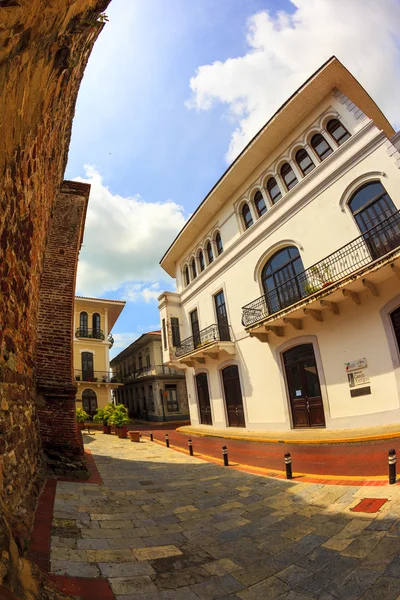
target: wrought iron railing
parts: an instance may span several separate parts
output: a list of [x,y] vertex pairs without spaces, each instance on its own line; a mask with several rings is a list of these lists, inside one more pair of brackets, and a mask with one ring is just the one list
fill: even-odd
[[109,383],[122,383],[121,377],[116,374],[113,374],[109,372],[97,371],[83,371],[74,369],[75,380],[78,381],[88,382]]
[[[104,331],[100,329],[78,328],[75,333],[76,338],[88,338],[95,339],[103,341],[105,337]],[[109,334],[107,339],[111,346],[114,344],[114,340],[112,334]]]
[[180,346],[176,348],[175,353],[176,357],[180,357],[217,341],[231,341],[232,339],[230,326],[226,324],[214,324],[181,341]]
[[336,283],[355,272],[400,247],[400,210],[363,234],[317,263],[242,308],[242,323],[246,328],[265,319],[269,316],[293,305],[311,295],[320,291],[326,287]]
[[180,369],[176,369],[165,365],[154,365],[150,366],[146,366],[129,373],[125,375],[120,375],[124,383],[127,383],[140,378],[151,376],[184,376],[184,371]]

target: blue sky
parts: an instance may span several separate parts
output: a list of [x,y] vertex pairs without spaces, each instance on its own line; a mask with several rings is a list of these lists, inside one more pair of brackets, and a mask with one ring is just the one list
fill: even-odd
[[[174,283],[158,266],[158,261],[185,221],[241,149],[285,99],[330,55],[335,54],[350,68],[384,109],[391,121],[398,119],[399,66],[399,0],[386,0],[383,7],[370,0],[324,0],[112,0],[107,12],[109,19],[92,53],[79,94],[66,176],[70,179],[78,178],[92,183],[85,237],[79,265],[77,292],[82,295],[127,299],[127,305],[115,327],[117,352],[143,332],[158,326],[159,321],[156,297],[164,289],[173,289]],[[362,6],[363,22],[358,21]]]

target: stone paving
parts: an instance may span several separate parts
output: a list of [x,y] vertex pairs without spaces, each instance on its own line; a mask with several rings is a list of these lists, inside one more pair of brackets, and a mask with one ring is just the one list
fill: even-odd
[[[400,489],[396,486],[360,488],[289,482],[232,470],[188,456],[147,441],[138,444],[97,433],[85,438],[103,480],[103,485],[58,482],[54,511],[51,548],[51,573],[73,577],[107,578],[117,600],[338,600],[388,600],[400,598]],[[378,512],[372,514],[351,512],[351,508],[365,497],[389,499]]]

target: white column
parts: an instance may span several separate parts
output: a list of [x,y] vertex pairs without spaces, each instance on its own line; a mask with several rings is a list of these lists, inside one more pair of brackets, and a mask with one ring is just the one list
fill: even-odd
[[316,166],[319,164],[320,160],[313,148],[307,144],[306,144],[304,148],[306,150],[314,164]]
[[280,173],[277,172],[274,177],[280,190],[282,195],[284,195],[287,191],[286,187],[283,182],[281,177]]
[[294,160],[290,160],[289,163],[296,176],[298,181],[300,181],[302,180],[304,176],[301,171],[297,164]]
[[263,186],[261,189],[261,191],[262,195],[267,208],[268,209],[273,205],[269,196],[267,192]]

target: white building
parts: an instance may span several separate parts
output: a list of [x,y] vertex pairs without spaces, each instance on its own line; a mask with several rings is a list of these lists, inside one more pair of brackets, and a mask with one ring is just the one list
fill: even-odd
[[285,430],[303,427],[350,428],[400,422],[400,280],[400,138],[372,99],[334,56],[295,92],[246,147],[205,198],[161,260],[162,267],[176,280],[177,293],[163,292],[159,305],[164,333],[164,362],[185,368],[192,425],[211,425],[217,428],[244,427],[250,430]]

